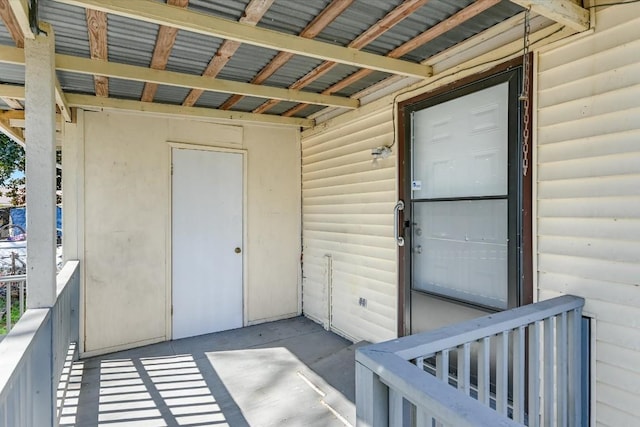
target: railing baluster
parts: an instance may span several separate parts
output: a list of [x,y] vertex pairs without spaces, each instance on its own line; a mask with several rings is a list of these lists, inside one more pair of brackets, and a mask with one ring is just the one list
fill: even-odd
[[567,425],[567,394],[568,390],[567,383],[567,371],[568,367],[567,350],[567,342],[569,338],[567,335],[567,318],[566,313],[561,313],[556,319],[556,340],[557,362],[557,424],[563,426]]
[[[436,377],[443,381],[447,385],[449,381],[449,349],[446,349],[441,352],[438,352],[436,356]],[[444,425],[436,420],[435,419],[434,427],[441,427]]]
[[457,374],[457,381],[458,389],[462,391],[466,395],[470,395],[470,343],[466,343],[458,347]]
[[416,424],[415,422],[416,427],[432,427],[433,421],[433,419],[427,412],[420,408],[416,408]]
[[479,345],[478,358],[478,400],[488,406],[490,403],[490,337],[485,337],[478,341]]
[[540,403],[539,399],[540,395],[540,333],[541,328],[539,320],[529,326],[529,358],[528,362],[529,368],[529,384],[528,388],[529,396],[528,415],[529,427],[536,427],[540,426]]
[[496,358],[496,410],[500,413],[507,416],[508,396],[509,358],[509,344],[508,337],[509,331],[505,331],[497,336],[496,345],[497,343]]
[[568,414],[569,420],[568,425],[573,426],[581,425],[581,420],[582,412],[581,405],[582,401],[581,388],[581,371],[582,351],[581,342],[582,338],[581,333],[582,311],[581,307],[568,312],[568,358],[574,363],[570,363],[568,369],[568,403],[569,401]]
[[12,307],[11,294],[11,283],[6,281],[5,286],[5,293],[6,323],[6,329],[8,335],[12,327],[12,315],[11,311]]
[[448,384],[449,372],[449,350],[448,349],[438,352],[436,356],[436,376],[444,382]]
[[544,356],[543,369],[544,375],[543,379],[544,389],[544,403],[543,407],[544,413],[544,426],[551,426],[555,424],[555,413],[554,409],[555,397],[555,354],[554,323],[555,317],[551,317],[544,320]]
[[389,387],[389,427],[403,427],[403,396],[397,391],[393,388]]
[[525,411],[525,364],[525,327],[520,327],[513,331],[513,420],[524,424],[525,419],[524,415]]
[[26,281],[22,280],[19,283],[19,301],[20,309],[19,313],[21,318],[24,313],[25,303],[24,301],[25,287],[25,282]]

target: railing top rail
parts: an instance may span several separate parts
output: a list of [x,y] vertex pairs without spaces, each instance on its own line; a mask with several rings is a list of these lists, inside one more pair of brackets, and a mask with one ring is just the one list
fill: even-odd
[[25,273],[20,275],[0,276],[0,283],[10,283],[17,282],[26,281],[26,277]]
[[66,261],[63,267],[57,274],[56,279],[57,295],[59,296],[66,286],[70,281],[76,271],[79,267],[79,260],[70,260]]
[[521,426],[522,425],[500,414],[477,400],[473,399],[414,365],[391,353],[382,353],[364,350],[360,353],[360,362],[364,364],[379,376],[384,383],[395,390],[400,390],[403,396],[417,406],[439,420],[448,420],[449,424],[459,427],[476,427],[480,426],[511,427]]
[[580,308],[584,306],[584,298],[568,295],[559,297],[505,311],[492,314],[428,332],[408,336],[369,346],[363,347],[356,352],[356,360],[364,349],[365,350],[395,354],[405,360],[409,360],[431,354],[503,332],[525,326],[544,319]]

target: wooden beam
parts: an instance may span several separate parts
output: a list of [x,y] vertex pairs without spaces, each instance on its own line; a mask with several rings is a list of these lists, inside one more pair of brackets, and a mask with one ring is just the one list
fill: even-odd
[[[85,95],[66,94],[69,106],[91,109],[98,108],[112,110],[122,109],[128,111],[156,113],[162,115],[191,118],[203,118],[227,120],[243,120],[271,124],[277,124],[289,126],[310,127],[314,126],[314,121],[309,119],[286,118],[274,115],[264,115],[249,113],[226,111],[206,108],[177,106],[173,105],[123,100],[111,98],[104,98]],[[24,86],[0,85],[0,95],[8,94],[15,98],[24,99]],[[7,111],[0,114],[6,114],[7,119],[20,118],[15,114],[24,114],[19,111]]]
[[219,121],[247,121],[268,124],[299,127],[314,127],[314,121],[309,119],[285,118],[280,116],[229,111],[197,107],[188,107],[157,103],[148,103],[138,101],[96,97],[87,95],[67,94],[70,105],[81,108],[88,109],[113,110],[141,113],[147,113],[174,118],[209,119]]
[[[403,2],[375,24],[362,33],[347,46],[356,49],[361,49],[392,28],[429,1],[427,0],[409,0]],[[326,61],[295,82],[289,87],[292,89],[301,89],[316,80],[336,66],[336,62]],[[264,113],[279,102],[274,100],[269,100],[254,110],[255,113]]]
[[205,14],[164,5],[151,0],[138,0],[134,2],[129,0],[55,0],[61,3],[100,10],[105,12],[153,23],[175,27],[205,35],[233,40],[258,46],[346,64],[362,68],[368,68],[388,73],[424,78],[430,75],[430,67],[423,65],[373,54],[287,34],[263,28],[250,26]]
[[239,93],[251,96],[267,98],[274,98],[284,100],[298,100],[305,99],[308,103],[349,108],[357,108],[359,105],[358,101],[343,97],[330,96],[307,92],[256,85],[252,84],[212,78],[162,70],[155,70],[143,67],[94,60],[65,55],[56,55],[57,70],[93,75],[98,74],[111,77],[146,82],[146,81],[173,86],[199,89],[232,94]]
[[589,10],[582,7],[579,1],[565,0],[510,0],[513,2],[538,14],[546,17],[556,22],[569,27],[578,31],[584,31],[590,28],[590,15]]
[[[202,75],[208,77],[215,77],[224,67],[235,53],[241,44],[239,41],[225,40],[218,49],[210,61]],[[248,25],[255,26],[270,7],[274,0],[253,0],[246,6],[243,17],[242,16],[239,21],[244,24]],[[193,88],[183,102],[183,106],[194,106],[204,91]]]
[[57,77],[55,79],[55,95],[56,103],[60,112],[62,116],[66,122],[72,122],[72,118],[71,111],[67,103],[66,97],[62,89],[59,81]]
[[2,19],[17,47],[24,48],[24,35],[10,5],[8,0],[0,0],[0,18]]
[[[25,129],[26,125],[26,121],[23,117],[22,119],[17,118],[15,119],[10,119],[9,123],[11,127],[18,129]],[[60,120],[61,115],[57,115],[56,120],[56,132],[59,133],[62,131],[62,124]]]
[[0,100],[1,100],[11,108],[15,110],[22,110],[25,108],[24,107],[18,100],[11,98],[4,97],[0,96]]
[[9,112],[0,112],[0,132],[4,134],[12,140],[20,145],[24,148],[25,144],[24,133],[22,129],[15,128],[10,125],[10,121],[11,115],[6,114]]
[[4,98],[8,98],[16,100],[24,101],[25,97],[24,86],[4,84],[0,84],[0,97]]
[[[86,17],[89,40],[91,59],[107,61],[108,57],[107,24],[107,14],[103,12],[90,9],[86,9]],[[94,82],[95,92],[97,96],[105,97],[109,97],[109,87],[108,78],[104,76],[94,75]]]
[[31,29],[29,19],[29,8],[27,0],[8,0],[11,9],[18,25],[22,33],[25,38],[34,39],[35,37]]
[[[169,59],[170,54],[174,46],[178,30],[177,28],[165,26],[160,26],[156,39],[156,43],[151,61],[150,67],[154,69],[163,70],[165,69]],[[152,102],[157,91],[158,85],[156,84],[147,82],[144,86],[143,92],[141,97],[141,101],[146,102]],[[172,6],[184,8],[187,7],[189,0],[167,0],[167,4]]]
[[[388,57],[398,58],[425,44],[455,27],[487,10],[501,1],[499,0],[477,0],[477,1],[437,24],[410,40],[404,43],[387,54]],[[372,71],[367,69],[361,69],[323,91],[322,94],[329,94],[337,92],[347,87],[372,73]],[[307,107],[303,105],[297,105],[282,115],[291,116]]]
[[[302,30],[299,36],[305,38],[314,38],[352,4],[354,0],[334,0]],[[256,84],[262,84],[272,75],[295,55],[293,53],[280,51],[252,80],[251,83]],[[230,108],[244,97],[240,95],[234,95],[224,102],[220,108],[225,110]]]
[[[355,109],[359,106],[359,101],[350,98],[324,95],[308,92],[256,85],[228,80],[214,79],[206,77],[162,70],[155,70],[143,67],[58,54],[56,58],[56,66],[58,70],[82,74],[97,75],[144,82],[149,81],[154,83],[180,87],[193,88],[225,93],[240,93],[251,96],[266,98],[273,98],[290,101],[332,106]],[[24,60],[22,50],[14,47],[0,46],[0,63],[24,64]]]

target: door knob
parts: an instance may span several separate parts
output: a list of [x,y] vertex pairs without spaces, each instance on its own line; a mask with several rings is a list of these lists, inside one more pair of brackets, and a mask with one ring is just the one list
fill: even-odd
[[238,254],[241,253],[241,249],[240,247],[236,247],[234,251]]

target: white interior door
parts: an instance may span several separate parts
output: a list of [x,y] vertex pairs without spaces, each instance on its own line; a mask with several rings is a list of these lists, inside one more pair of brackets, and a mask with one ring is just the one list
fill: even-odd
[[172,275],[173,339],[181,338],[243,327],[243,155],[238,153],[173,148],[172,153],[173,170],[172,179]]

